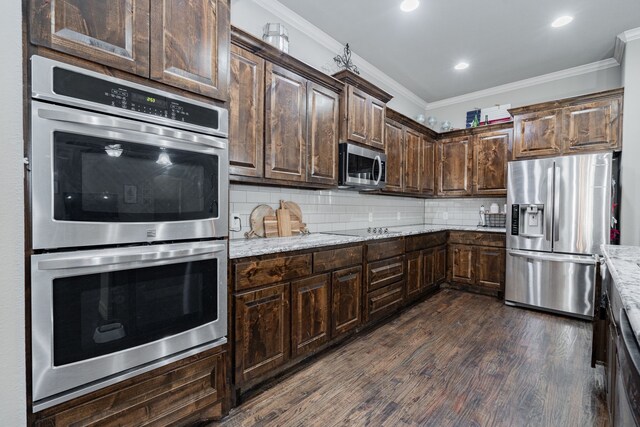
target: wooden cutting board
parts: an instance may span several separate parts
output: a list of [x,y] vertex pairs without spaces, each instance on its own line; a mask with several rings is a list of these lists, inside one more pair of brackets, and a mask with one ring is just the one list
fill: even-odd
[[284,203],[284,207],[290,211],[290,216],[296,216],[301,224],[303,221],[302,212],[300,207],[297,203],[290,201],[285,201]]
[[301,224],[297,216],[296,216],[291,213],[290,215],[291,233],[293,235],[299,235],[301,232]]
[[263,204],[257,206],[252,212],[250,216],[250,221],[251,231],[247,233],[246,237],[258,236],[259,237],[265,237],[264,218],[267,216],[274,216],[275,213],[272,207],[268,205]]
[[279,237],[278,228],[278,219],[274,214],[269,216],[265,216],[263,220],[265,233],[265,237]]
[[281,200],[280,208],[276,210],[277,221],[278,225],[278,233],[280,237],[286,237],[291,236],[291,220],[290,211],[285,208],[285,202]]

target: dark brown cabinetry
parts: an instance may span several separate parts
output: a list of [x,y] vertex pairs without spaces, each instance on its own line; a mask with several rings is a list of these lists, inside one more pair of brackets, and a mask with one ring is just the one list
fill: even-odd
[[228,100],[229,58],[229,0],[194,1],[185,6],[184,2],[176,0],[116,0],[112,1],[80,0],[47,1],[42,0],[30,0],[30,39],[32,43],[79,57],[97,63],[153,79],[166,84],[223,101]]
[[403,127],[397,123],[387,119],[385,126],[386,154],[387,155],[386,172],[386,180],[385,191],[397,192],[401,192],[403,188],[403,172],[404,168],[403,163],[404,146],[403,133]]
[[345,86],[340,82],[283,53],[237,28],[232,28],[230,127],[230,180],[260,184],[264,183],[302,187],[323,188],[336,186],[338,182],[337,168],[340,116],[340,93]]
[[488,294],[501,296],[504,292],[505,274],[505,250],[506,242],[505,235],[497,233],[455,232],[451,231],[449,235],[448,246],[448,281],[452,286]]
[[422,169],[421,161],[423,146],[423,140],[421,135],[415,131],[407,128],[405,130],[404,141],[404,159],[403,163],[404,169],[404,191],[408,193],[420,193],[421,189],[421,181]]
[[437,194],[443,196],[466,196],[472,194],[472,172],[473,150],[471,138],[467,136],[450,138],[437,141],[437,158],[436,162],[437,172]]
[[291,351],[294,358],[311,352],[327,342],[330,334],[330,296],[331,274],[323,274],[318,276],[300,280],[291,283],[292,295],[292,322],[291,326],[292,342]]
[[266,63],[265,77],[265,177],[289,181],[306,181],[306,152],[307,148],[306,137],[306,116],[307,100],[306,79],[281,67],[268,63]]
[[346,87],[343,96],[341,110],[341,139],[347,140],[366,145],[381,150],[385,150],[385,129],[386,103],[393,97],[350,71],[344,70],[334,74],[335,78],[345,83]]
[[435,178],[435,170],[436,162],[435,164],[436,146],[435,141],[429,137],[425,136],[422,141],[422,153],[420,165],[420,193],[427,196],[432,196],[436,193]]
[[332,276],[332,310],[331,333],[333,339],[355,329],[360,325],[362,318],[361,314],[362,272],[362,267],[356,267],[335,271]]
[[290,356],[290,325],[289,284],[280,284],[263,289],[247,292],[234,296],[235,314],[235,377],[237,383],[242,383],[265,374],[286,362]]
[[59,1],[39,0],[30,0],[30,41],[34,44],[42,46],[145,77],[149,77],[150,7],[150,0],[115,0],[111,1],[93,0],[63,0]]
[[[406,298],[409,300],[414,299],[420,296],[423,288],[423,261],[428,264],[431,260],[427,258],[423,260],[423,254],[420,252],[415,252],[406,255],[407,270],[406,287]],[[431,278],[424,278],[425,282]]]
[[510,113],[514,116],[514,151],[512,156],[516,159],[538,157],[602,150],[619,150],[621,146],[621,138],[623,89],[609,91],[511,109]]
[[339,113],[339,98],[338,94],[315,83],[309,82],[307,86],[307,100],[308,104],[307,113],[307,141],[308,145],[307,176],[307,182],[312,182],[330,185],[336,185],[338,180],[338,163]]
[[508,162],[511,157],[512,137],[512,129],[506,129],[498,131],[482,133],[475,136],[474,143],[473,170],[474,183],[473,188],[473,193],[477,195],[506,195],[507,187],[507,166]]
[[152,0],[151,5],[151,24],[150,29],[151,48],[150,77],[155,80],[210,97],[222,100],[228,100],[229,58],[229,0],[208,0],[190,1],[187,6],[183,0]]
[[264,176],[264,136],[263,132],[264,120],[264,74],[265,60],[252,53],[233,45],[231,47],[230,78],[229,159],[229,174],[259,177]]

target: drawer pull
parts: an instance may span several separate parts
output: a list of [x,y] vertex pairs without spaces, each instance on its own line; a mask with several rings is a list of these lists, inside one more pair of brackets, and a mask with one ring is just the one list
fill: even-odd
[[342,282],[346,282],[351,280],[357,277],[357,273],[353,273],[345,276],[338,277],[338,281],[342,283]]

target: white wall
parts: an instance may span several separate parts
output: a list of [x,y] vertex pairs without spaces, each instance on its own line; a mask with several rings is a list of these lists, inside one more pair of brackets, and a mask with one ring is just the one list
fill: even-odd
[[622,198],[621,205],[621,244],[640,246],[640,170],[637,164],[640,157],[640,105],[640,38],[626,43],[623,64],[623,83],[625,88],[624,103],[623,134],[623,151],[621,167],[621,194]]
[[621,66],[613,66],[608,68],[573,76],[512,90],[486,95],[487,91],[479,91],[475,97],[474,94],[464,95],[464,100],[447,105],[443,105],[455,101],[456,98],[428,104],[426,115],[437,117],[439,124],[446,120],[451,121],[454,128],[465,128],[466,112],[475,108],[489,107],[498,104],[511,104],[512,108],[590,93],[621,87]]
[[[288,30],[290,43],[289,52],[292,56],[330,75],[338,71],[333,59],[338,54],[343,52],[338,49],[330,49],[325,46],[338,43],[328,35],[313,27],[310,23],[306,23],[303,19],[274,0],[265,1],[247,0],[233,0],[231,4],[231,24],[257,37],[262,38],[264,23],[283,23]],[[356,51],[354,53],[354,61],[360,68],[361,76],[394,96],[388,106],[412,118],[423,113],[426,103],[418,98],[401,85],[368,64],[363,64],[364,60],[358,60]],[[287,21],[263,7],[259,3],[272,3],[280,10],[286,9]],[[296,28],[302,26],[309,28],[308,34]]]
[[4,46],[0,50],[0,85],[3,102],[0,108],[0,145],[2,149],[0,160],[0,261],[0,374],[1,381],[0,394],[0,424],[7,426],[21,426],[26,424],[26,404],[24,328],[24,272],[23,255],[24,251],[23,232],[23,185],[22,72],[21,2],[17,1],[4,2],[0,20],[0,38]]

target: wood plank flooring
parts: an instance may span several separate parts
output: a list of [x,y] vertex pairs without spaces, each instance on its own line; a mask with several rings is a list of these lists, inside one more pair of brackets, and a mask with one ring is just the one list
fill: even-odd
[[390,322],[322,356],[304,368],[234,409],[220,426],[539,426],[608,426],[601,368],[590,368],[591,328],[587,322],[506,306],[498,299],[451,290],[445,290],[402,314]]

